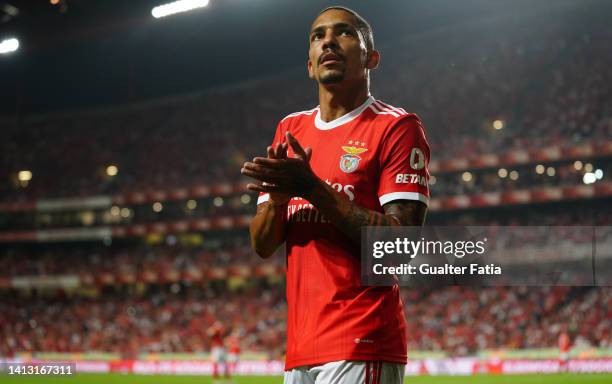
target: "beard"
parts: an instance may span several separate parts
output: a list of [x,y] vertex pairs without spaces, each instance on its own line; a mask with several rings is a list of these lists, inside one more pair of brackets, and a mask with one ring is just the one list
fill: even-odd
[[319,82],[322,84],[333,84],[341,82],[344,78],[344,72],[340,71],[330,71],[325,73],[320,77]]

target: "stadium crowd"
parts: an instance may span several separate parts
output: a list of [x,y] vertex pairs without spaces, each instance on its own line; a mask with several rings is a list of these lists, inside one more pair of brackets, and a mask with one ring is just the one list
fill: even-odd
[[[210,341],[206,331],[216,322],[221,321],[228,330],[240,337],[242,348],[248,351],[270,353],[270,358],[280,358],[279,351],[283,344],[286,308],[281,289],[241,290],[230,294],[227,290],[215,292],[213,288],[200,290],[193,288],[177,294],[162,290],[142,296],[136,294],[110,293],[96,298],[60,296],[56,298],[6,298],[0,301],[1,312],[0,319],[0,356],[10,356],[19,351],[41,351],[72,352],[95,351],[117,353],[125,357],[136,358],[138,353],[177,352],[210,352]],[[28,300],[28,306],[21,305],[20,300]]]
[[607,288],[537,287],[502,287],[473,289],[452,287],[428,292],[412,290],[406,292],[405,308],[409,326],[409,349],[446,351],[455,356],[467,355],[479,350],[492,349],[510,349],[555,347],[559,332],[567,330],[574,334],[574,344],[582,346],[610,347],[612,338],[610,331],[612,323],[612,290]]
[[[511,17],[431,31],[380,47],[385,58],[381,70],[373,74],[374,96],[419,114],[425,123],[434,159],[472,158],[476,155],[556,145],[566,147],[612,138],[612,55],[608,45],[612,35],[605,16],[576,14],[575,18],[588,22],[566,25],[560,20],[521,20]],[[311,106],[315,89],[299,72],[231,88],[124,107],[0,119],[0,178],[13,180],[0,182],[0,202],[16,202],[34,199],[162,190],[198,185],[242,181],[238,170],[244,160],[262,152],[271,139],[279,117]],[[219,319],[240,338],[242,350],[266,353],[271,359],[283,356],[286,308],[282,287],[260,278],[242,281],[237,288],[227,289],[225,280],[192,283],[181,279],[170,283],[115,283],[72,291],[18,293],[4,286],[0,292],[0,357],[23,352],[113,352],[132,359],[141,353],[208,352],[211,346],[206,330]],[[572,287],[449,287],[434,289],[403,289],[411,350],[444,351],[454,356],[472,355],[483,349],[556,347],[558,333],[569,330],[575,345],[612,348],[612,291],[608,288]],[[179,277],[191,270],[238,266],[249,269],[263,264],[251,251],[246,236],[218,240],[206,233],[203,246],[178,245],[177,236],[161,236],[163,245],[150,246],[139,240],[102,244],[82,243],[3,246],[0,255],[0,283],[22,276],[139,274],[150,270],[158,274],[177,270]],[[600,200],[532,206],[506,206],[470,211],[430,213],[427,224],[468,225],[610,225],[610,205]],[[508,190],[530,186],[582,185],[582,173],[572,169],[573,160],[557,166],[554,177],[521,168],[519,179],[501,178],[495,170],[473,172],[471,181],[460,180],[462,173],[440,175],[432,188],[432,196]],[[201,203],[195,212],[201,217],[252,212],[236,195],[222,207]],[[508,244],[541,244],[549,238],[547,230],[529,229],[523,235],[508,240]],[[141,221],[152,222],[183,217],[183,206],[157,213],[145,206]],[[24,168],[32,171],[32,181],[16,181],[16,173]],[[606,178],[610,173],[609,159],[599,164]],[[108,176],[106,166],[117,165],[118,175]],[[280,268],[285,260],[274,257],[269,264]],[[503,129],[492,129],[494,120],[500,120]],[[38,225],[34,217],[23,226]],[[500,34],[487,33],[493,24]]]
[[[482,154],[555,145],[570,146],[612,137],[611,98],[612,72],[607,70],[612,64],[608,43],[612,36],[606,20],[599,15],[582,16],[588,22],[566,25],[560,20],[518,20],[511,17],[500,20],[484,20],[474,25],[461,25],[423,33],[381,47],[385,59],[373,82],[376,97],[418,113],[425,123],[434,159],[469,158]],[[261,153],[270,141],[279,118],[291,112],[310,108],[315,98],[314,87],[298,72],[223,90],[118,108],[72,112],[1,120],[0,168],[14,183],[0,183],[1,201],[14,201],[62,196],[81,196],[185,187],[195,184],[240,181],[239,166],[245,159]],[[22,169],[31,170],[33,175],[26,188],[20,187],[15,174]],[[106,176],[105,169],[109,164],[118,166],[117,176]],[[492,129],[493,120],[502,121],[503,129]],[[485,33],[493,28],[504,33]]]
[[[247,234],[240,230],[232,230],[204,237],[199,244],[194,244],[183,240],[179,234],[158,236],[154,245],[141,239],[117,240],[107,246],[100,242],[75,245],[69,243],[5,246],[0,252],[0,278],[34,275],[89,275],[94,274],[131,275],[141,275],[149,272],[161,276],[170,271],[181,278],[196,270],[206,274],[211,267],[246,267],[253,268],[264,265],[283,267],[285,261],[281,255],[263,261],[252,251]],[[525,247],[550,247],[554,249],[564,241],[570,240],[575,244],[590,244],[592,240],[591,227],[571,228],[575,226],[600,226],[597,230],[599,244],[609,244],[612,240],[611,222],[612,208],[595,201],[560,206],[552,204],[542,207],[532,208],[530,212],[518,213],[512,208],[490,210],[431,214],[426,225],[439,226],[458,225],[487,226],[494,232],[497,226],[523,226],[514,229],[511,235],[497,235],[500,246],[511,249],[518,245]],[[559,209],[565,210],[560,214]]]
[[[265,264],[251,249],[246,236],[241,236],[211,249],[209,245],[205,246],[185,246],[176,244],[170,245],[166,244],[151,246],[138,242],[130,243],[125,245],[115,244],[111,246],[97,245],[76,247],[72,246],[49,246],[39,249],[16,247],[9,247],[0,254],[0,277],[36,275],[70,275],[99,274],[109,274],[118,275],[125,274],[138,275],[150,271],[155,274],[162,274],[169,271],[175,271],[180,277],[192,270],[207,272],[211,267],[243,266],[253,267]],[[265,262],[266,265],[283,265],[281,258],[273,258]],[[170,237],[169,241],[175,241]]]
[[[97,297],[62,296],[55,298],[33,296],[4,298],[0,302],[0,356],[11,356],[19,352],[110,352],[133,358],[140,353],[185,352],[208,352],[211,344],[205,331],[217,321],[222,321],[228,332],[239,335],[242,349],[246,351],[267,353],[270,358],[280,358],[283,354],[286,306],[281,286],[254,286],[236,291],[191,287],[176,289],[156,290],[142,294],[110,292]],[[410,350],[447,352],[451,356],[472,355],[483,349],[555,348],[559,333],[566,330],[571,333],[575,345],[586,347],[612,347],[612,290],[604,288],[534,287],[500,287],[478,288],[447,287],[433,290],[407,289],[403,291],[408,328]],[[28,306],[21,305],[26,299]]]

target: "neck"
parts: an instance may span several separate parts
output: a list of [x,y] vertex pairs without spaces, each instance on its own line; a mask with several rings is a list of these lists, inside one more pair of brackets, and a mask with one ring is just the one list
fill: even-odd
[[327,85],[319,84],[319,98],[320,110],[319,114],[321,119],[326,122],[334,120],[352,111],[365,102],[369,95],[369,90],[366,84],[359,83],[354,87],[344,87],[344,89],[338,89],[339,84],[331,85]]

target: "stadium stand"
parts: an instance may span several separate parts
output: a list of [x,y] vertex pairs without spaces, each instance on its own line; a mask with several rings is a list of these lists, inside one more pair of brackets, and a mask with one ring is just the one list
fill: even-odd
[[[283,358],[286,307],[282,286],[283,258],[261,262],[251,252],[244,229],[254,208],[254,195],[247,195],[238,169],[244,160],[260,153],[270,141],[280,116],[312,106],[313,94],[303,92],[311,86],[300,72],[225,89],[120,107],[110,107],[0,120],[0,244],[0,356],[47,352],[111,352],[130,359],[146,353],[206,352],[210,349],[206,329],[222,318],[240,335],[242,350],[263,353],[270,359]],[[418,113],[425,123],[433,154],[431,189],[433,198],[426,223],[434,225],[610,225],[612,153],[612,57],[609,45],[612,35],[607,18],[579,16],[590,22],[565,26],[561,20],[535,24],[512,16],[429,32],[381,47],[385,60],[380,74],[374,73],[375,96]],[[443,352],[451,356],[471,356],[483,350],[556,347],[558,332],[569,330],[576,345],[612,349],[612,292],[609,287],[447,287],[435,289],[402,290],[410,331],[409,350]],[[533,230],[513,242],[543,243],[547,234]],[[50,286],[20,289],[18,284],[31,277],[46,279]],[[508,31],[502,38],[485,33],[493,24]],[[83,240],[75,229],[105,229]],[[583,175],[601,170],[601,177],[586,186]],[[31,169],[32,181],[18,181],[17,171]],[[109,164],[119,167],[116,177],[105,174]],[[155,213],[150,206],[161,201],[164,209]],[[57,238],[50,235],[57,229],[70,229]],[[187,199],[195,200],[197,207],[185,209]]]

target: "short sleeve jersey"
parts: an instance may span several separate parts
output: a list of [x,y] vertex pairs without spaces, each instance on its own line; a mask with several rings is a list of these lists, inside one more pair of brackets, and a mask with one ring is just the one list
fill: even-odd
[[[310,202],[295,196],[289,202],[286,215],[287,286],[286,291],[288,307],[286,369],[341,360],[385,361],[405,364],[407,357],[406,323],[398,286],[384,287],[362,286],[360,282],[360,248],[332,224]],[[396,200],[416,200],[428,205],[428,167],[430,151],[420,119],[415,115],[377,100],[370,96],[361,106],[334,121],[324,122],[320,117],[318,108],[288,115],[278,124],[273,144],[283,142],[288,130],[304,148],[312,147],[311,167],[314,173],[346,198],[367,209],[383,212],[383,205]],[[267,201],[268,194],[260,194],[258,204]]]

